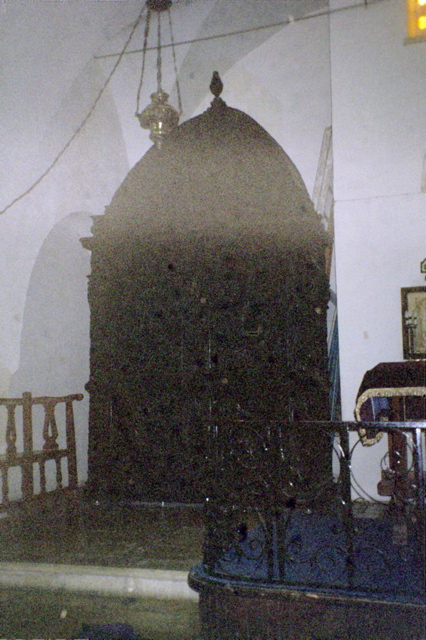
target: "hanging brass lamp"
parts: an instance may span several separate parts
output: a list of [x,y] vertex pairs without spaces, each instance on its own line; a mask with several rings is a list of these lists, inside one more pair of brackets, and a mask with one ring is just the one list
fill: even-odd
[[169,95],[160,88],[155,93],[151,94],[151,103],[138,116],[142,128],[150,130],[150,138],[157,148],[161,148],[164,138],[178,125],[179,119],[179,114],[174,107],[167,103]]
[[[164,139],[177,127],[182,109],[177,74],[176,61],[170,13],[170,8],[172,4],[172,0],[147,0],[146,5],[148,11],[146,21],[141,79],[138,94],[138,104],[136,113],[142,128],[150,130],[150,138],[158,150],[162,147]],[[139,112],[139,100],[142,86],[151,14],[152,10],[157,13],[157,91],[151,94],[151,103],[141,112]],[[178,94],[180,113],[168,102],[169,95],[162,89],[161,24],[161,14],[166,11],[168,12],[174,64]]]

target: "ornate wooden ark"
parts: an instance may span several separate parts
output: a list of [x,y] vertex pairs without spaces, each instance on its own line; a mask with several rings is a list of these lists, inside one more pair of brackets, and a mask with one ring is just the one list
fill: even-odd
[[[327,419],[328,392],[326,350],[326,314],[329,289],[324,267],[326,236],[297,169],[276,141],[254,120],[216,97],[206,112],[178,126],[159,149],[152,147],[127,176],[104,214],[94,219],[93,236],[84,243],[92,252],[92,272],[89,283],[91,338],[89,484],[96,491],[151,500],[198,501],[201,497],[208,432],[216,422],[248,418],[275,419]],[[306,448],[316,449],[306,433]],[[323,469],[328,469],[328,454],[324,453]]]

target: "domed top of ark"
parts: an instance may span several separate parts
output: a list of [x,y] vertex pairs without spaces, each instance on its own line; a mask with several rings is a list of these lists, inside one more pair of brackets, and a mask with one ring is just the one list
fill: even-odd
[[[84,244],[92,250],[88,295],[91,313],[89,482],[100,490],[150,501],[199,502],[205,501],[207,435],[211,424],[224,424],[226,420],[324,419],[328,414],[327,335],[326,326],[329,285],[325,267],[325,246],[328,239],[297,169],[277,142],[248,115],[228,107],[216,92],[208,111],[176,127],[158,147],[152,147],[126,177],[103,216],[96,217],[92,238]],[[304,450],[304,469],[312,486],[324,477],[331,477],[329,444],[310,434],[310,454]]]
[[95,235],[103,231],[114,236],[116,241],[149,233],[220,235],[239,238],[242,230],[252,238],[259,234],[274,241],[284,242],[288,248],[323,248],[327,241],[319,217],[316,213],[300,174],[290,158],[273,138],[250,116],[234,108],[228,107],[220,97],[214,97],[210,107],[204,113],[181,124],[167,137],[160,148],[152,147],[133,168],[117,191],[103,218],[98,219]]

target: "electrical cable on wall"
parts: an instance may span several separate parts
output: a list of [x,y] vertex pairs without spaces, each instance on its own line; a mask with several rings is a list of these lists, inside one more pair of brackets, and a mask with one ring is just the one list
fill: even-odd
[[[146,6],[145,3],[140,13],[121,52],[108,54],[100,56],[94,56],[94,59],[101,59],[111,57],[118,57],[104,84],[89,111],[79,126],[49,166],[31,186],[12,201],[0,211],[1,216],[17,203],[32,192],[54,168],[91,117],[117,69],[125,55],[139,53],[157,49],[157,47],[147,47],[144,39],[144,48],[140,50],[127,51],[134,34],[141,21]],[[194,39],[175,43],[170,23],[171,43],[162,45],[162,49],[172,47],[176,78],[178,77],[175,53],[175,47],[179,46],[250,33],[261,30],[285,26],[297,22],[327,16],[344,11],[365,7],[391,0],[364,0],[357,4],[295,18],[291,16],[287,20],[272,24],[255,27],[248,29]],[[138,99],[137,110],[139,107],[139,98],[142,86],[144,69],[144,61],[138,91]],[[177,83],[179,110],[182,114],[182,107],[180,91]],[[145,28],[145,36],[147,37],[148,24]]]
[[[291,15],[285,20],[274,23],[224,33],[181,41],[177,43],[163,44],[162,49],[205,42],[219,39],[226,38],[253,33],[258,31],[271,29],[279,27],[284,27],[295,23],[317,18],[327,16],[355,9],[363,8],[367,8],[379,3],[389,2],[392,0],[361,0],[361,2],[353,5],[349,5],[330,10],[320,11],[303,16],[295,17]],[[95,59],[101,59],[118,56],[118,53],[112,53],[94,56]],[[139,54],[143,52],[143,49],[134,49],[136,50],[127,51],[125,55]],[[156,50],[156,46],[146,48],[146,52]]]
[[0,215],[2,215],[8,211],[14,205],[33,191],[51,171],[55,166],[84,127],[92,115],[109,84],[123,57],[128,47],[135,32],[141,21],[145,8],[145,4],[131,30],[130,34],[126,42],[122,51],[119,56],[90,109],[84,119],[65,145],[57,155],[51,164],[37,180],[23,193],[8,204],[4,209],[0,211]]

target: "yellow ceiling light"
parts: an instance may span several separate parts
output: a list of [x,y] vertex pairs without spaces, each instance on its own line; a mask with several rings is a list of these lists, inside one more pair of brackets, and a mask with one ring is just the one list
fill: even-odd
[[426,0],[407,0],[407,29],[408,41],[422,41],[426,40]]

